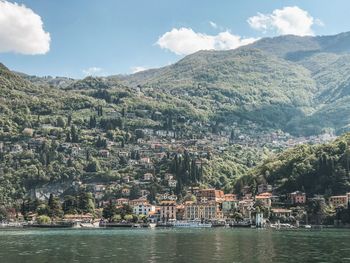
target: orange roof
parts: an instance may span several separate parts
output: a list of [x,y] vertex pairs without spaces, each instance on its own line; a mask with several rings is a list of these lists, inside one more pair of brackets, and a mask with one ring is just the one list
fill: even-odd
[[226,194],[224,195],[225,201],[235,201],[236,199],[236,195],[234,194]]

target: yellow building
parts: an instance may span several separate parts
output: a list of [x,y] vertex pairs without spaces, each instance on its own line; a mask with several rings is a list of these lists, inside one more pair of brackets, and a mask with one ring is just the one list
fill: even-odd
[[219,203],[213,202],[202,203],[186,202],[185,204],[185,208],[184,219],[189,220],[193,220],[198,219],[202,220],[211,219],[219,219],[223,218],[223,214],[221,205]]

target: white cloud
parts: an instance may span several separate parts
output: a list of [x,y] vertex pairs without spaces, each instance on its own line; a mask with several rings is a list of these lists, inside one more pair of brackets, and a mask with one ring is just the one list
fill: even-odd
[[83,70],[83,74],[86,76],[91,76],[104,75],[102,74],[101,74],[103,70],[102,68],[98,67],[91,67]]
[[223,50],[234,49],[240,46],[250,44],[258,39],[252,38],[243,38],[237,35],[234,35],[227,31],[222,32],[216,35],[209,35],[202,33],[198,33],[194,32],[191,28],[173,28],[171,31],[167,32],[160,37],[156,43],[160,47],[163,49],[166,49],[178,55],[187,55],[195,52],[201,50]]
[[215,22],[211,21],[209,21],[210,26],[215,29],[219,28],[218,27],[218,26]]
[[131,70],[131,71],[133,74],[139,72],[144,71],[148,69],[147,67],[139,66],[134,66],[136,67],[132,67]]
[[313,25],[322,25],[323,23],[318,19],[313,18],[308,12],[296,6],[291,7],[285,7],[281,9],[276,9],[270,14],[263,14],[259,13],[255,16],[249,18],[247,21],[252,28],[263,32],[272,31],[282,35],[289,34],[304,36],[307,35],[314,35],[312,28]]
[[16,3],[11,3],[7,1],[0,0],[0,52],[10,52],[33,55],[38,54],[44,54],[48,52],[50,48],[50,34],[44,31],[42,18],[24,5],[20,5]]

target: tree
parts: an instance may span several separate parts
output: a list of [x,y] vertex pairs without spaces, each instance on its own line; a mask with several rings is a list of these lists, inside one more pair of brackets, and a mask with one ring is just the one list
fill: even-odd
[[77,202],[77,198],[74,196],[70,195],[66,195],[64,198],[63,206],[63,210],[65,214],[76,214],[77,212],[78,206]]
[[52,218],[62,217],[63,213],[60,201],[58,197],[56,197],[52,194],[51,193],[49,198],[48,205],[49,211],[48,215]]
[[38,224],[50,224],[51,222],[51,218],[45,215],[42,215],[38,216],[36,220]]
[[59,127],[64,128],[66,124],[64,120],[60,115],[57,119],[56,123],[57,127]]
[[130,190],[130,194],[129,198],[132,199],[136,199],[140,197],[141,193],[140,191],[141,191],[140,187],[137,185],[133,185]]
[[38,215],[49,215],[49,208],[47,204],[42,204],[38,206],[36,212],[37,210]]
[[75,125],[73,125],[72,124],[70,133],[71,135],[71,142],[75,143],[79,142],[79,137],[77,129]]
[[[117,214],[118,211],[115,205],[110,201],[107,206],[103,208],[103,213],[102,211],[103,218],[104,218],[110,221],[114,221],[113,219]],[[121,216],[119,214],[119,216],[121,220]]]
[[88,164],[85,169],[86,172],[98,172],[100,169],[100,165],[98,161],[99,160],[94,159],[92,160],[91,160]]
[[95,201],[93,196],[92,193],[83,191],[81,191],[79,195],[78,206],[79,210],[82,212],[87,213],[94,213],[95,207]]

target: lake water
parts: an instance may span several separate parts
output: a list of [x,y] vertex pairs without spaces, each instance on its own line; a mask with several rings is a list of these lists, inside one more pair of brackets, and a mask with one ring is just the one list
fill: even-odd
[[95,229],[89,230],[67,229],[43,230],[45,229],[0,230],[0,263],[24,263],[29,262],[34,263],[102,262],[217,262],[279,262],[283,263],[292,262],[350,262],[350,230],[333,230],[309,231],[305,230],[289,231],[281,231],[246,229],[216,229]]

